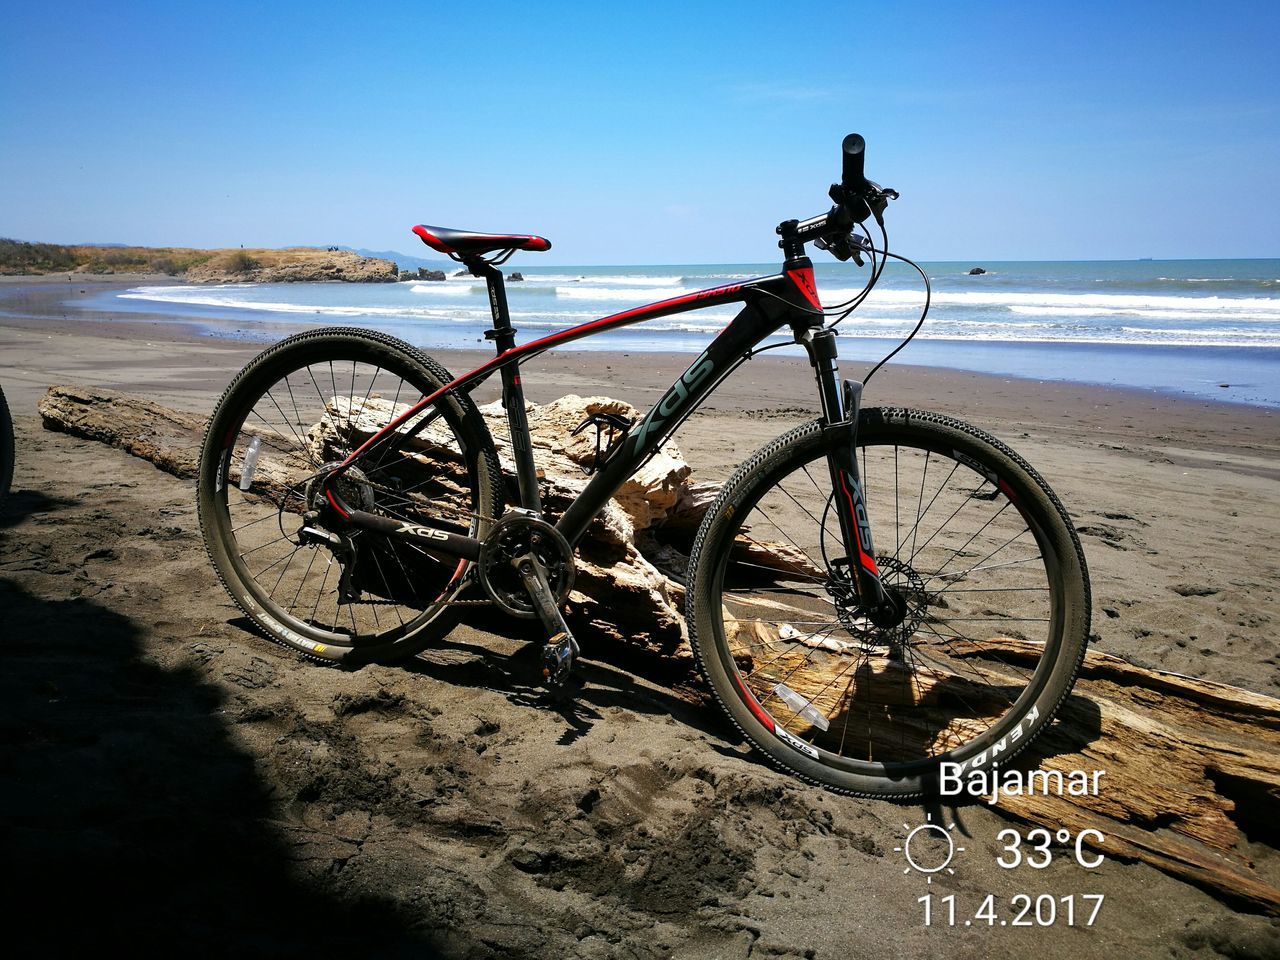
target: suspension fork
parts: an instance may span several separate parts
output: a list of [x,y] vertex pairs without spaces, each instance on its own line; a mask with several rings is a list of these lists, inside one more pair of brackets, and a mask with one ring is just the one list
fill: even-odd
[[861,402],[862,383],[855,381],[840,382],[834,330],[797,330],[797,338],[806,348],[819,386],[824,436],[829,442],[828,465],[834,495],[832,507],[837,514],[851,581],[861,608],[876,626],[889,626],[901,621],[903,602],[882,583],[876,562],[871,527],[863,497],[856,452],[856,434]]

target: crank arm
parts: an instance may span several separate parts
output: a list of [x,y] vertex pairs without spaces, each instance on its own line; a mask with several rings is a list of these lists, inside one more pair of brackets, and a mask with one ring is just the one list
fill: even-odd
[[548,581],[544,567],[537,557],[530,553],[515,559],[513,563],[519,572],[538,614],[550,636],[542,653],[544,683],[553,689],[561,687],[570,675],[574,660],[581,650],[564,620]]

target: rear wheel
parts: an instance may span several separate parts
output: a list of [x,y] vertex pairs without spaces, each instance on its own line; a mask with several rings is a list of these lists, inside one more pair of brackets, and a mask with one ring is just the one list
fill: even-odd
[[13,421],[3,391],[0,389],[0,508],[2,508],[11,487],[15,458],[15,447]]
[[[443,367],[405,343],[372,331],[336,328],[308,332],[286,339],[254,359],[228,387],[211,420],[202,451],[199,482],[200,523],[211,560],[235,602],[269,637],[315,658],[333,661],[394,661],[417,652],[456,625],[454,602],[465,586],[469,562],[437,557],[415,544],[354,530],[338,545],[302,533],[304,513],[326,510],[320,479],[372,435],[453,378]],[[348,504],[398,521],[439,525],[473,537],[483,537],[500,509],[501,475],[490,435],[469,397],[444,398],[398,427],[398,442],[356,462],[337,483]]]
[[750,741],[780,768],[843,792],[904,798],[934,791],[941,762],[964,763],[966,769],[1006,762],[1044,727],[1069,691],[1085,650],[1090,606],[1085,560],[1068,517],[1050,489],[1032,468],[996,439],[952,418],[904,410],[866,409],[860,418],[856,449],[882,580],[905,600],[906,618],[894,627],[877,627],[859,613],[849,580],[827,464],[831,441],[816,421],[791,431],[756,454],[735,473],[704,520],[693,551],[687,613],[697,659],[722,706]]

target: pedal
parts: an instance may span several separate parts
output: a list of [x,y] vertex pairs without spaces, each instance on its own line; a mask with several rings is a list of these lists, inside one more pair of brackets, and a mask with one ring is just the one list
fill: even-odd
[[544,567],[535,555],[529,553],[515,559],[513,563],[520,574],[538,615],[551,636],[542,652],[542,664],[543,682],[552,689],[558,689],[567,681],[571,673],[574,660],[580,651],[576,641],[567,627],[547,579]]
[[541,654],[543,678],[543,683],[553,690],[563,686],[570,676],[578,648],[573,636],[566,632],[549,639]]

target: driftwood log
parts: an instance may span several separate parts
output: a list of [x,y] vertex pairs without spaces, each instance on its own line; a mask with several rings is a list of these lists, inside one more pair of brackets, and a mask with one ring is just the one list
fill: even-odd
[[[688,483],[690,468],[674,443],[669,442],[625,484],[593,524],[581,548],[575,584],[567,605],[570,624],[596,642],[619,645],[627,654],[662,670],[667,678],[691,675],[693,665],[683,622],[683,576],[687,552],[701,519],[719,488]],[[78,386],[53,386],[38,406],[45,427],[113,445],[183,479],[195,478],[206,419],[132,395]],[[574,437],[572,429],[591,413],[637,416],[631,405],[607,398],[570,396],[542,406],[528,404],[528,416],[544,506],[552,516],[562,511],[584,488],[588,479],[581,468],[595,457],[594,435],[587,431]],[[401,409],[383,399],[367,398],[351,410],[345,397],[328,401],[335,418],[314,425],[307,438],[317,461],[333,460],[336,433],[346,448],[367,438]],[[278,501],[297,479],[312,472],[301,454],[292,463],[264,459],[254,479],[254,489]],[[804,558],[790,545],[743,541],[739,549],[758,565],[811,572]],[[498,402],[481,408],[498,446],[499,458],[509,478],[514,472],[502,406]],[[430,446],[430,428],[419,446]],[[448,489],[432,491],[448,500]],[[661,542],[651,531],[662,526]]]
[[[692,659],[683,636],[683,587],[648,561],[637,544],[637,534],[677,507],[686,488],[689,467],[670,443],[619,494],[592,527],[569,602],[573,625],[635,648],[639,652],[691,668]],[[53,386],[38,405],[45,427],[115,446],[185,480],[196,477],[206,418],[171,409],[138,396],[79,386]],[[550,511],[560,510],[584,487],[586,478],[577,464],[595,452],[592,438],[568,434],[590,411],[633,413],[626,404],[599,398],[587,401],[567,399],[529,410],[544,502]],[[367,435],[370,424],[387,422],[385,411],[372,409],[349,411],[339,398],[330,404],[354,435]],[[270,467],[255,476],[255,489],[261,486],[268,495],[280,493],[294,481],[288,470],[272,473]],[[501,405],[491,405],[482,411],[490,422],[502,420]],[[326,441],[326,425],[317,425],[310,440],[322,446]],[[299,457],[297,477],[310,472]],[[500,458],[509,469],[510,459],[500,444]],[[565,435],[566,441],[548,439],[556,432]],[[495,438],[506,431],[494,429]]]
[[[1113,656],[1090,651],[1074,691],[1054,723],[1018,765],[1047,771],[1104,770],[1099,795],[1004,795],[996,809],[1003,814],[1049,830],[1098,830],[1106,839],[1091,845],[1108,857],[1141,861],[1253,909],[1280,915],[1280,887],[1255,868],[1251,852],[1280,846],[1280,701],[1225,685],[1137,667]],[[690,469],[672,443],[621,491],[589,533],[570,606],[572,618],[595,657],[619,660],[629,667],[658,667],[665,679],[688,676],[692,663],[683,635],[681,578],[685,551],[718,487],[690,482]],[[47,427],[116,446],[184,479],[195,475],[205,420],[137,397],[97,389],[52,386],[38,408]],[[603,398],[572,398],[528,409],[544,500],[551,513],[560,510],[587,482],[578,467],[594,454],[594,438],[570,432],[591,411],[635,416],[629,405]],[[1001,667],[1037,652],[1023,640],[996,638],[959,654],[971,657],[976,674],[998,680]],[[765,549],[744,543],[739,548],[756,551],[751,560],[787,569],[803,569],[803,560],[774,543]],[[916,684],[919,695],[960,678],[936,674]],[[497,438],[505,434],[499,405],[483,408]],[[360,433],[360,411],[343,411],[346,426]],[[499,456],[510,469],[509,449],[499,441]],[[263,481],[288,485],[290,477],[281,475]],[[884,664],[884,676],[892,680],[893,665]]]

